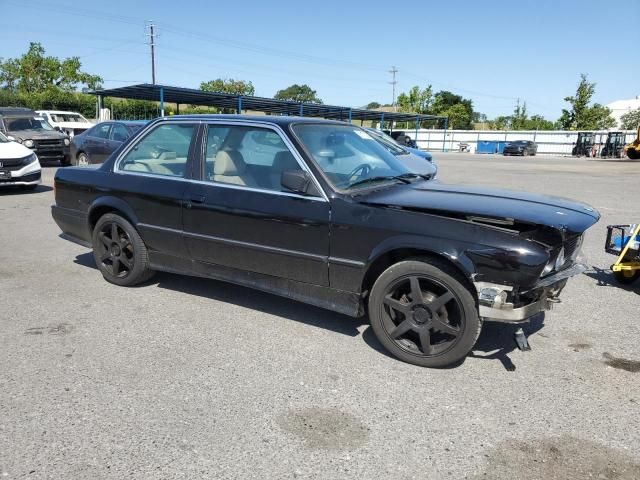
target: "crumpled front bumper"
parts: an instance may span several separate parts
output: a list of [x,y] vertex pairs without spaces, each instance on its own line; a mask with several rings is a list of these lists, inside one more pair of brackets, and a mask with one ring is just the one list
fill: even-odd
[[540,312],[551,309],[554,303],[559,303],[559,296],[568,278],[581,274],[588,268],[584,264],[577,263],[568,268],[543,278],[534,286],[525,290],[518,290],[519,294],[524,295],[528,293],[538,291],[537,299],[525,305],[517,307],[507,299],[513,291],[513,287],[485,282],[475,282],[479,301],[479,316],[487,320],[510,323],[517,323],[524,322]]

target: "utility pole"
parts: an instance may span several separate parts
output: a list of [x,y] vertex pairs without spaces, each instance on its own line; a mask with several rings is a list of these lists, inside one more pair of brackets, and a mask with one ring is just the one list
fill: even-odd
[[396,111],[397,111],[395,99],[395,92],[396,84],[398,83],[396,79],[396,73],[398,73],[398,71],[395,66],[392,66],[392,69],[388,72],[392,74],[392,81],[388,83],[392,85],[392,106],[395,112]]
[[148,25],[149,31],[148,35],[149,37],[149,42],[151,54],[152,81],[152,85],[156,83],[155,74],[155,37],[156,37],[154,29],[155,25],[151,20]]

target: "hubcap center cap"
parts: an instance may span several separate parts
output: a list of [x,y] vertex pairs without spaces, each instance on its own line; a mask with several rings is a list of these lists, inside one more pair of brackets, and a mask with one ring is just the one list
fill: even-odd
[[413,312],[413,318],[416,323],[421,324],[427,323],[431,318],[431,313],[424,307],[420,306],[416,308],[415,308]]
[[121,249],[119,245],[114,243],[111,247],[110,252],[112,256],[119,256],[121,253]]

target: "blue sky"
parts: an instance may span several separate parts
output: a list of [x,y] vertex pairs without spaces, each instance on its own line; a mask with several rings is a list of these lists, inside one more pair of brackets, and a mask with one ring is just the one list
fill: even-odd
[[0,58],[14,57],[26,51],[29,41],[41,41],[48,54],[63,57],[80,55],[84,70],[101,75],[108,87],[150,81],[150,58],[144,30],[147,19],[157,24],[157,83],[198,88],[200,82],[222,76],[252,80],[257,95],[271,97],[279,89],[294,83],[308,83],[326,103],[358,107],[372,101],[391,102],[390,67],[394,65],[399,69],[397,91],[407,91],[411,86],[432,84],[435,90],[446,89],[472,99],[477,110],[491,117],[512,112],[517,98],[527,102],[529,112],[556,119],[564,106],[563,97],[574,93],[580,73],[587,73],[591,81],[597,82],[595,101],[604,103],[640,95],[640,64],[637,58],[640,30],[623,26],[640,13],[640,0],[616,0],[606,3],[587,0],[491,1],[441,1],[402,2],[346,0],[300,1],[221,1],[113,0],[98,2],[62,0],[1,0]]

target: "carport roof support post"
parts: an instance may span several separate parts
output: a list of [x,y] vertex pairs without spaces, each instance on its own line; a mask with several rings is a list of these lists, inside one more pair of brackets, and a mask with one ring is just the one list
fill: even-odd
[[162,86],[159,88],[160,106],[160,116],[163,117],[164,117],[164,90]]

